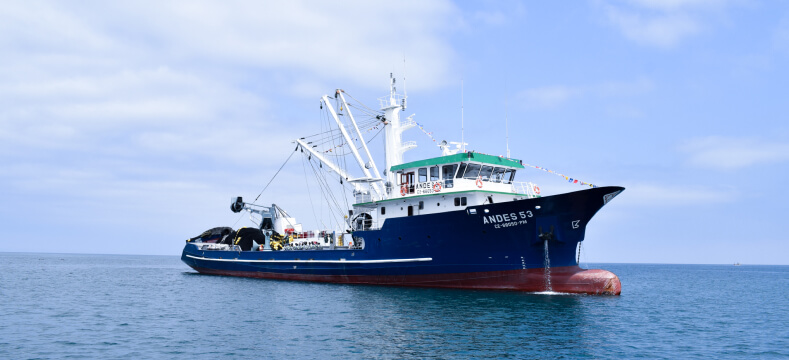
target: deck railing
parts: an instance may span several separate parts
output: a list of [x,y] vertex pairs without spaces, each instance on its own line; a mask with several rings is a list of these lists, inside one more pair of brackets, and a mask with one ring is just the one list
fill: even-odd
[[513,182],[512,185],[513,191],[519,194],[524,194],[530,197],[536,197],[541,196],[540,193],[539,187],[535,184],[531,182]]

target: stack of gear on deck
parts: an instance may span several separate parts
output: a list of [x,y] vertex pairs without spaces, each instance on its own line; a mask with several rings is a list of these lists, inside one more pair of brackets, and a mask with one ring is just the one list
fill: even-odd
[[263,244],[265,243],[265,236],[261,230],[256,228],[247,227],[243,227],[237,231],[234,239],[233,240],[233,244],[241,247],[242,251],[250,251],[252,248],[254,243]]
[[187,242],[214,243],[221,243],[225,239],[229,237],[231,239],[235,236],[232,228],[228,227],[216,227],[211,229],[210,229],[195,237],[188,239]]
[[270,246],[271,250],[276,250],[274,251],[282,250],[284,246],[284,244],[289,243],[289,241],[288,237],[283,236],[278,233],[275,230],[271,236],[270,242]]

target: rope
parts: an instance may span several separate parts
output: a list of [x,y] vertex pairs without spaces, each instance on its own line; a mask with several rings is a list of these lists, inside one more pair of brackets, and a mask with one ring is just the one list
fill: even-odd
[[354,100],[362,106],[374,113],[380,113],[382,112],[378,111],[372,109],[368,107],[363,103],[355,98],[350,94],[346,92],[343,91],[343,93],[347,95],[352,99]]
[[570,183],[573,183],[584,186],[588,186],[592,188],[597,188],[598,186],[593,184],[582,181],[578,179],[573,178],[552,170],[537,166],[531,165],[526,163],[522,163],[522,165],[528,167],[544,171],[558,176],[562,177]]
[[273,181],[279,173],[284,167],[291,158],[296,152],[296,148],[290,155],[278,170],[264,188],[255,199],[253,203],[257,201],[262,194],[268,187]]
[[335,198],[329,186],[328,182],[325,177],[325,172],[317,170],[312,162],[313,161],[308,161],[314,174],[317,181],[322,194],[328,206],[329,211],[333,213],[335,217],[332,217],[336,224],[339,226],[336,219],[337,214],[333,212],[336,210],[331,206],[331,202],[333,202],[337,209],[341,211],[340,207]]
[[[310,186],[308,182],[306,170],[305,161],[306,161],[304,157],[302,157],[302,163],[304,175],[305,182],[305,186],[307,190],[313,215],[316,222],[319,222],[318,218],[315,212],[315,208],[313,200],[311,196]],[[322,225],[322,218],[320,222]]]

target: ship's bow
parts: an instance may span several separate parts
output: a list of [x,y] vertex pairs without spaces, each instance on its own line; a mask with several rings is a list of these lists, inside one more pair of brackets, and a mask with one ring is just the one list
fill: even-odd
[[617,275],[609,271],[600,269],[590,269],[586,270],[576,266],[558,268],[551,271],[551,286],[553,291],[565,293],[578,293],[596,295],[621,295],[621,282]]

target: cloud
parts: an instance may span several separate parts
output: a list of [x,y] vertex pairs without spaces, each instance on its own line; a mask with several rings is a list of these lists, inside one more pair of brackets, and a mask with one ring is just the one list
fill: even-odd
[[690,166],[718,170],[734,170],[756,165],[789,161],[789,143],[783,143],[754,138],[738,138],[711,136],[700,138],[690,139],[680,146],[679,150],[688,155],[687,162]]
[[[412,83],[413,87],[435,87],[446,81],[450,70],[449,59],[453,52],[442,36],[459,18],[459,14],[451,3],[443,1],[426,3],[420,2],[403,2],[390,6],[361,1],[346,3],[340,6],[331,3],[298,1],[270,2],[229,1],[220,3],[203,1],[165,3],[152,2],[148,4],[132,3],[119,5],[117,10],[133,14],[130,20],[144,19],[149,26],[136,29],[143,31],[139,36],[144,38],[156,34],[164,48],[174,47],[177,51],[211,60],[237,64],[241,66],[286,69],[309,73],[320,78],[339,79],[369,86],[378,86],[381,75],[402,67],[403,55],[407,57],[410,75],[420,79],[420,83]],[[149,7],[160,11],[150,11]]]
[[625,37],[641,45],[658,47],[666,49],[675,47],[685,39],[705,31],[709,26],[709,14],[722,10],[729,5],[730,1],[694,0],[632,0],[613,5],[609,3],[604,3],[603,7],[607,20],[622,32]]
[[519,92],[516,96],[526,107],[552,107],[560,105],[575,98],[590,97],[606,98],[630,96],[645,93],[650,91],[655,87],[649,78],[640,78],[630,82],[607,82],[593,85],[581,86],[556,85],[529,89]]
[[[363,2],[336,4],[292,1],[279,3],[190,1],[114,3],[88,1],[67,6],[54,0],[29,3],[8,4],[0,15],[0,51],[5,55],[0,71],[0,153],[15,154],[44,151],[127,146],[129,152],[157,147],[163,152],[188,150],[187,143],[201,143],[206,134],[231,138],[221,146],[211,146],[213,157],[233,157],[238,143],[253,144],[250,133],[263,127],[268,134],[279,134],[283,127],[272,113],[269,99],[286,96],[314,97],[341,78],[343,86],[377,86],[385,82],[387,73],[402,68],[403,52],[407,55],[409,78],[410,89],[437,87],[447,79],[452,51],[443,35],[452,29],[459,13],[450,2],[405,2],[389,7]],[[254,145],[245,147],[247,153],[261,148]]]
[[[221,196],[221,214],[226,213],[227,194],[257,192],[295,148],[289,141],[300,134],[307,120],[313,125],[318,108],[317,96],[332,90],[328,85],[360,89],[385,86],[389,71],[397,75],[407,57],[409,89],[432,89],[446,84],[453,69],[454,52],[446,35],[458,28],[460,13],[450,1],[404,2],[388,5],[360,1],[338,4],[321,2],[175,1],[104,2],[91,0],[70,4],[54,1],[7,3],[0,14],[0,148],[0,184],[10,195],[0,208],[5,227],[23,233],[14,219],[24,219],[15,204],[23,204],[30,214],[46,203],[58,210],[47,219],[47,225],[68,218],[85,223],[144,223],[164,232],[163,223],[209,224],[209,216],[199,207]],[[287,181],[277,192],[294,194],[295,181]],[[139,237],[140,246],[131,251],[143,251],[151,237]],[[294,179],[286,168],[279,176]],[[280,201],[302,200],[299,194]],[[164,208],[178,202],[176,210]],[[110,245],[96,244],[94,250]]]
[[[11,64],[34,71],[42,65],[60,68],[72,66],[92,72],[132,65],[150,67],[166,64],[174,68],[180,65],[193,67],[197,64],[235,66],[247,71],[251,69],[276,69],[280,72],[306,73],[315,78],[335,80],[341,79],[347,84],[377,86],[388,71],[401,70],[405,54],[410,78],[420,79],[409,84],[413,89],[432,88],[444,84],[452,70],[452,49],[444,37],[461,22],[459,11],[449,1],[417,2],[401,2],[387,6],[361,1],[338,4],[305,1],[261,2],[234,0],[219,3],[207,1],[143,1],[130,3],[94,2],[90,1],[66,5],[55,1],[45,2],[8,4],[0,16],[0,45],[5,57],[28,63]],[[6,68],[8,74],[15,72]]]
[[723,0],[630,0],[631,3],[647,8],[667,11],[672,10],[680,10],[688,8],[699,8],[714,7],[725,4],[727,2]]
[[609,8],[608,13],[609,20],[617,26],[623,33],[628,38],[641,44],[650,45],[666,48],[672,47],[686,37],[700,32],[700,24],[690,17],[684,14],[675,14],[661,15],[646,17],[641,15],[619,10],[615,8]]
[[[0,83],[0,105],[0,121],[3,125],[0,135],[0,153],[47,154],[54,157],[93,148],[92,157],[103,156],[120,149],[125,153],[135,153],[142,161],[153,147],[147,139],[164,136],[168,141],[155,141],[159,154],[195,154],[207,152],[214,158],[237,158],[231,150],[237,150],[237,143],[250,142],[251,132],[243,129],[256,126],[251,120],[268,108],[267,102],[260,97],[221,81],[160,67],[156,69],[122,70],[118,73],[103,75],[74,73],[67,76],[16,82],[12,81]],[[223,146],[212,146],[205,139],[226,140]],[[277,133],[281,127],[273,123],[269,125],[269,132]],[[218,124],[222,119],[226,122],[224,126]],[[194,146],[206,142],[205,147]],[[256,145],[247,149],[260,149]],[[182,146],[186,142],[193,146]]]
[[538,107],[551,107],[565,102],[572,97],[579,95],[583,93],[583,89],[559,85],[552,86],[529,89],[521,92],[516,97],[523,99],[527,106]]

